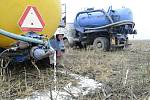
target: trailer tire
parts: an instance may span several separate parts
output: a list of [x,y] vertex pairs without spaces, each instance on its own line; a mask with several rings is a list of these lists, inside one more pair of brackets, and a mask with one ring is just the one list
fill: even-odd
[[96,49],[104,51],[108,51],[110,48],[109,40],[107,38],[103,37],[99,37],[95,38],[95,39],[93,43],[94,50],[95,49]]

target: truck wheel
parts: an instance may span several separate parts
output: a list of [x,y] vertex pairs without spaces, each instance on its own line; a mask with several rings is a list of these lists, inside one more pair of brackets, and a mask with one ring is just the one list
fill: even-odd
[[94,40],[93,45],[94,49],[103,50],[104,51],[108,51],[110,47],[109,42],[109,40],[107,38],[103,37],[98,37]]
[[70,46],[68,39],[64,39],[63,42],[64,40],[64,44],[65,48],[69,48]]

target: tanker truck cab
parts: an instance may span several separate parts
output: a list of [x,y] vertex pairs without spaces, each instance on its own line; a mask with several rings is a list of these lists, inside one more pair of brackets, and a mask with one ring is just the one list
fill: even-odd
[[74,43],[74,45],[78,45],[80,47],[85,47],[89,45],[92,45],[92,47],[97,48],[101,50],[107,51],[113,48],[123,48],[127,46],[128,44],[128,34],[136,34],[136,30],[134,30],[134,26],[133,17],[131,10],[128,8],[123,8],[112,10],[111,6],[107,12],[104,10],[103,9],[101,10],[88,9],[84,11],[78,12],[76,15],[74,22],[72,26],[71,32],[69,32],[70,36],[73,38],[71,43]]
[[71,47],[78,46],[80,42],[79,43],[79,38],[76,31],[74,27],[74,24],[72,23],[67,23],[65,28],[63,28],[64,36],[64,43],[66,48]]

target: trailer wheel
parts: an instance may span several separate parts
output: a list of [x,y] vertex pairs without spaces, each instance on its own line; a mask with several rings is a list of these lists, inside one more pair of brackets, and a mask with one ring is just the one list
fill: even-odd
[[107,38],[103,37],[98,37],[94,40],[93,45],[94,49],[96,49],[104,51],[108,51],[110,47],[109,42],[109,40]]

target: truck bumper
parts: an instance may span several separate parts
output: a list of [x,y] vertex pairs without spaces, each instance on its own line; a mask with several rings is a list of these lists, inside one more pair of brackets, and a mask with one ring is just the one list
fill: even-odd
[[111,39],[111,46],[114,47],[124,47],[128,45],[128,39],[127,35],[115,35],[117,36],[113,36]]

